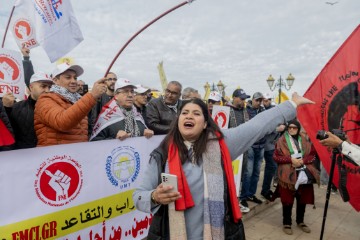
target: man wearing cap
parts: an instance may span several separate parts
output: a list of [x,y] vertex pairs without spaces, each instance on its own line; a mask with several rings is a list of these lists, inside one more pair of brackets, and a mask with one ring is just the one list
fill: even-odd
[[164,96],[160,96],[159,98],[153,99],[148,103],[146,112],[148,127],[154,131],[156,135],[168,133],[171,124],[176,118],[181,105],[180,96],[181,98],[182,85],[176,81],[172,81],[168,83]]
[[45,146],[72,143],[88,141],[88,120],[87,116],[92,107],[96,104],[96,100],[106,91],[105,79],[100,79],[94,83],[91,93],[87,93],[83,96],[77,93],[77,78],[83,73],[83,69],[78,65],[70,65],[64,62],[56,67],[52,74],[54,83],[50,89],[50,93],[45,93],[40,96],[35,107],[34,120],[35,129],[38,140],[37,146]]
[[244,123],[249,120],[249,116],[245,108],[245,102],[247,98],[250,98],[250,96],[246,94],[244,90],[242,89],[236,89],[233,93],[232,97],[233,99],[232,105],[228,105],[231,107],[230,110],[229,128],[237,127],[238,126],[243,123]]
[[[266,139],[264,136],[263,138],[254,143],[248,150],[248,158],[246,170],[244,173],[243,183],[240,197],[242,206],[248,206],[247,200],[259,204],[263,202],[255,196],[259,179],[260,171],[261,164],[264,156],[264,147]],[[250,120],[265,109],[261,105],[262,101],[264,98],[263,94],[259,92],[255,92],[252,98],[251,104],[248,104],[246,107]]]
[[220,93],[215,91],[211,91],[213,92],[210,92],[209,97],[207,103],[208,101],[208,108],[210,115],[212,115],[213,105],[221,105],[221,103],[222,97]]
[[266,110],[271,108],[275,105],[272,105],[272,97],[270,93],[265,93],[264,96],[263,102],[262,102],[265,109]]
[[103,110],[94,126],[93,132],[90,138],[91,141],[94,141],[108,139],[118,139],[123,140],[129,137],[145,136],[146,138],[150,138],[154,133],[152,130],[148,129],[142,116],[136,109],[134,105],[134,99],[136,86],[131,83],[128,79],[119,79],[115,85],[115,92],[114,99],[104,106]]
[[[250,98],[250,96],[246,94],[244,90],[242,89],[237,89],[233,92],[232,99],[233,99],[232,104],[228,104],[229,107],[230,105],[230,111],[229,128],[233,128],[238,126],[248,121],[249,121],[249,116],[245,107],[245,102],[247,98]],[[244,152],[243,156],[242,167],[241,181],[243,182],[247,165],[247,152]],[[242,212],[245,213],[249,212],[250,210],[247,205],[243,205],[240,200],[240,207]]]
[[37,72],[30,77],[29,84],[29,95],[28,99],[15,103],[11,109],[9,116],[10,121],[14,131],[15,139],[15,149],[19,149],[30,148],[36,147],[37,143],[37,139],[34,128],[34,113],[35,105],[40,95],[44,93],[49,92],[50,88],[53,83],[52,79],[46,73],[42,72]]
[[145,121],[146,121],[146,105],[148,101],[148,94],[151,90],[140,85],[136,85],[135,91],[134,104],[134,105],[136,109],[142,116]]

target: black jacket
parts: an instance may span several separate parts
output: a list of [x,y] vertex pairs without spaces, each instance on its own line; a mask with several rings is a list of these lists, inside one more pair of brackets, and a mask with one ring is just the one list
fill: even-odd
[[[168,209],[168,205],[163,205],[154,215],[152,220],[147,238],[149,240],[165,240],[169,239],[169,228]],[[228,240],[245,240],[245,233],[243,224],[241,219],[238,223],[234,223],[232,213],[230,201],[228,197],[227,184],[225,180],[224,193],[224,202],[226,203],[225,210],[226,212],[224,221],[225,239]],[[164,172],[165,167],[165,163],[164,156],[162,149],[159,147],[151,153],[151,159],[155,159],[157,161],[159,172]],[[161,183],[161,179],[159,174],[158,179],[159,184]]]
[[14,131],[15,139],[15,149],[19,149],[30,148],[36,147],[37,143],[37,139],[36,134],[34,128],[34,110],[36,101],[30,97],[26,100],[21,101],[15,103],[12,108],[10,115],[10,121]]
[[[146,118],[147,118],[146,122],[148,125],[149,129],[153,130],[155,135],[165,134],[169,132],[171,124],[176,118],[177,117],[177,113],[166,105],[163,100],[163,97],[158,97],[160,98],[153,99],[148,103],[146,111]],[[179,111],[181,104],[181,100],[177,100],[179,101],[177,108]]]
[[24,77],[24,80],[27,87],[29,87],[30,83],[30,79],[33,74],[34,74],[34,71],[32,63],[30,60],[30,59],[29,55],[28,57],[24,57],[23,60]]
[[114,96],[110,96],[105,93],[101,95],[101,96],[97,101],[97,103],[91,110],[88,115],[88,135],[91,136],[93,128],[100,113],[102,109],[113,97]]

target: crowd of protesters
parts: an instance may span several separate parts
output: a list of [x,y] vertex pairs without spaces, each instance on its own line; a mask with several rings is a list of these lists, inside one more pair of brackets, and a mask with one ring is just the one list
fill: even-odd
[[[249,201],[259,204],[280,197],[283,204],[284,232],[291,235],[291,210],[295,197],[297,201],[297,223],[304,232],[310,232],[310,228],[304,223],[305,204],[313,204],[313,191],[311,183],[296,188],[298,171],[296,169],[308,164],[317,181],[318,175],[312,164],[316,156],[312,146],[300,133],[300,125],[295,119],[297,106],[312,102],[297,95],[291,100],[276,107],[271,95],[256,92],[251,96],[246,94],[243,89],[236,89],[228,101],[218,92],[211,92],[207,100],[202,100],[197,90],[191,87],[184,88],[179,81],[170,81],[161,97],[151,98],[151,89],[134,83],[127,79],[118,77],[115,73],[109,72],[106,77],[96,81],[90,91],[83,80],[77,80],[85,72],[81,66],[64,63],[56,66],[50,74],[39,71],[34,72],[29,56],[29,49],[23,49],[25,82],[28,89],[28,99],[18,102],[11,93],[5,94],[0,102],[0,130],[6,128],[14,138],[14,144],[1,144],[0,151],[109,139],[125,140],[125,138],[143,136],[150,138],[154,135],[166,134],[165,139],[151,157],[149,171],[142,185],[133,195],[138,209],[160,216],[164,211],[172,213],[173,207],[165,208],[168,204],[177,201],[183,201],[186,206],[182,220],[185,227],[180,234],[192,237],[225,235],[241,239],[245,235],[235,232],[240,231],[244,233],[238,210],[244,213],[249,212]],[[184,170],[189,186],[184,186],[191,194],[185,199],[180,199],[180,193],[170,193],[158,183],[159,165],[168,158],[172,151],[178,151],[176,159],[180,162],[177,171]],[[243,154],[241,188],[235,205],[233,192],[229,193],[226,189],[233,191],[233,179],[221,167],[221,160],[225,164]],[[229,108],[228,130],[221,130],[211,118],[214,105],[221,105]],[[204,186],[213,184],[214,179],[203,180],[203,174],[213,175],[220,180],[222,187],[204,192]],[[265,166],[261,197],[256,195],[261,165],[265,158]],[[216,215],[212,206],[207,206],[214,201],[218,207],[232,210],[224,215]],[[152,226],[150,233],[159,236],[159,226]],[[205,216],[219,219],[220,225],[208,221]],[[218,162],[217,166],[208,166],[208,161]],[[271,190],[273,183],[278,183],[275,192]],[[293,157],[294,152],[299,153],[297,158]],[[167,235],[171,229],[174,225],[165,231]],[[221,219],[226,218],[228,222],[224,223]],[[303,198],[305,192],[309,198]],[[200,168],[194,169],[194,164]],[[171,218],[178,215],[168,215]],[[227,199],[219,198],[224,195]]]

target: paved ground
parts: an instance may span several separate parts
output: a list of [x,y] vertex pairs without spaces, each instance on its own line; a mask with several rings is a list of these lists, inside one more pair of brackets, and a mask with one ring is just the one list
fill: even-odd
[[[278,199],[273,203],[265,203],[258,205],[251,203],[250,204],[251,211],[243,216],[246,236],[246,240],[290,240],[294,239],[299,240],[307,240],[320,239],[321,228],[322,226],[324,209],[326,198],[326,189],[314,185],[315,191],[315,204],[316,208],[314,209],[312,205],[307,205],[305,216],[305,223],[311,228],[311,233],[306,233],[297,227],[295,220],[295,206],[293,209],[293,227],[292,225],[293,235],[287,235],[282,230],[282,208],[280,200]],[[339,194],[330,194],[330,197],[323,240],[360,240],[360,212],[356,212],[349,203],[343,202]],[[262,178],[259,182],[258,192],[261,191]]]

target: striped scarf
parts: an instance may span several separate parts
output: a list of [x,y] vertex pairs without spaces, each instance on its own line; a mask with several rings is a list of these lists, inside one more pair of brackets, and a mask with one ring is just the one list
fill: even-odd
[[[228,189],[228,197],[230,200],[233,217],[234,222],[238,222],[241,218],[241,214],[236,195],[234,179],[232,171],[231,159],[230,154],[223,138],[217,141],[208,140],[207,149],[202,155],[204,176],[204,224],[203,239],[224,239],[225,235],[224,230],[225,206],[224,199],[224,188],[225,184],[224,179],[227,183]],[[187,239],[184,211],[194,206],[194,204],[189,187],[187,183],[185,175],[182,169],[177,147],[173,144],[170,144],[169,149],[167,165],[170,173],[178,176],[178,190],[183,197],[168,205],[169,213],[170,239]],[[222,162],[224,166],[224,171],[222,168]]]
[[81,95],[79,93],[75,92],[76,93],[71,93],[70,91],[63,87],[53,84],[50,89],[50,92],[52,92],[56,93],[60,95],[69,101],[74,104],[76,102],[81,98]]

